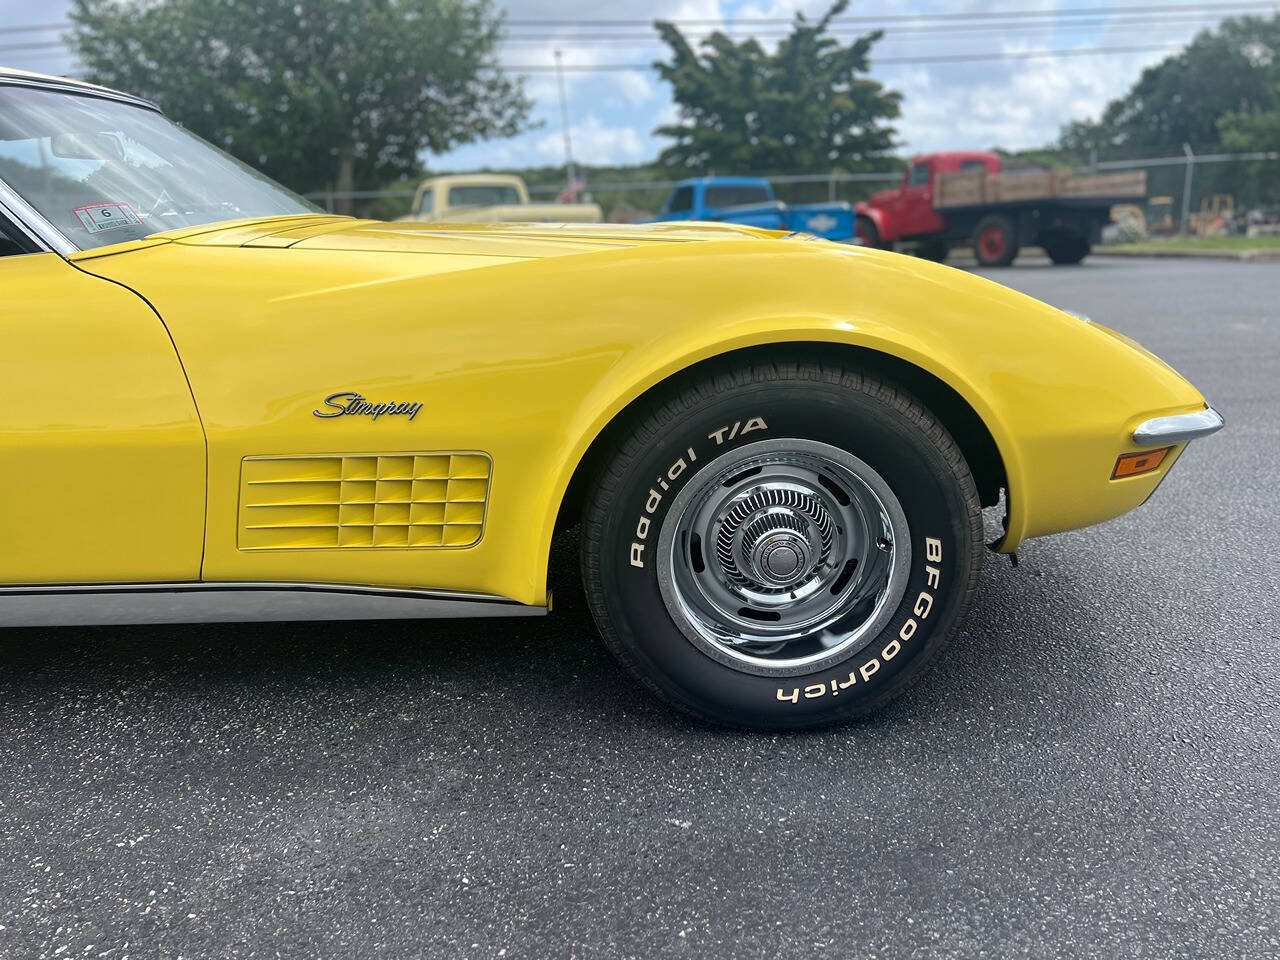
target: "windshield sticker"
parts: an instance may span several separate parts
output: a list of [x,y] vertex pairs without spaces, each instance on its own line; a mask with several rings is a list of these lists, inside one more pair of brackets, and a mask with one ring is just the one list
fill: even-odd
[[90,234],[127,226],[141,226],[141,221],[128,204],[120,202],[85,205],[74,208],[73,212]]

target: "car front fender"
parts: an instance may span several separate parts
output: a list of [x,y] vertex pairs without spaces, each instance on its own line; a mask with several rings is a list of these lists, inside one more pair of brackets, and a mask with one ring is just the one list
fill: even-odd
[[[947,385],[982,419],[1000,454],[1007,483],[1006,531],[997,548],[1013,552],[1025,538],[1092,524],[1134,508],[1150,495],[1182,450],[1179,446],[1162,470],[1116,483],[1109,479],[1117,456],[1136,448],[1132,430],[1148,417],[1204,409],[1204,398],[1170,367],[1124,337],[985,279],[947,267],[886,252],[821,244],[821,258],[773,256],[715,299],[708,290],[701,301],[709,321],[674,325],[660,338],[635,345],[584,400],[570,430],[580,438],[562,466],[552,501],[557,504],[589,444],[634,402],[690,366],[740,350],[771,345],[809,344],[815,359],[839,359],[838,347],[860,348],[910,364]],[[805,292],[789,299],[769,292],[785,289],[788,278]],[[548,516],[542,539],[549,540],[555,511]]]

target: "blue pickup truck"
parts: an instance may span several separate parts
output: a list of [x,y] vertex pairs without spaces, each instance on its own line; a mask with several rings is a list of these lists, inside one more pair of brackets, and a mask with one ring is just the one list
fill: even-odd
[[720,221],[773,229],[812,233],[834,241],[857,242],[853,207],[843,202],[788,206],[775,198],[771,184],[763,178],[719,176],[683,180],[676,184],[663,208],[653,221]]

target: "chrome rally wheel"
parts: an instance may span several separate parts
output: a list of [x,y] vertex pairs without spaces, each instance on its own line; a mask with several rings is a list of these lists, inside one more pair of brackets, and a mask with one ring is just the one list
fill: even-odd
[[946,430],[908,393],[867,371],[802,360],[786,362],[759,360],[714,367],[671,386],[659,400],[609,434],[582,516],[581,559],[586,597],[607,646],[650,690],[686,712],[725,725],[778,730],[822,725],[868,713],[904,691],[935,661],[973,591],[984,547],[976,486],[962,453]]
[[666,608],[684,635],[707,655],[732,668],[760,675],[798,675],[831,666],[861,649],[883,626],[903,596],[911,554],[909,528],[900,503],[883,479],[866,463],[834,446],[796,438],[755,442],[724,455],[681,491],[666,516],[657,547],[657,577]]

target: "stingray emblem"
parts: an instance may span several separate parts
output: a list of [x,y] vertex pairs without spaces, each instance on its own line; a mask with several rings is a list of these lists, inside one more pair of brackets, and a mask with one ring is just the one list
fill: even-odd
[[372,402],[357,392],[345,391],[331,394],[324,399],[323,406],[329,409],[318,409],[313,411],[313,415],[318,418],[330,418],[355,415],[360,416],[367,416],[376,421],[380,416],[407,416],[411,422],[424,405],[420,402]]

